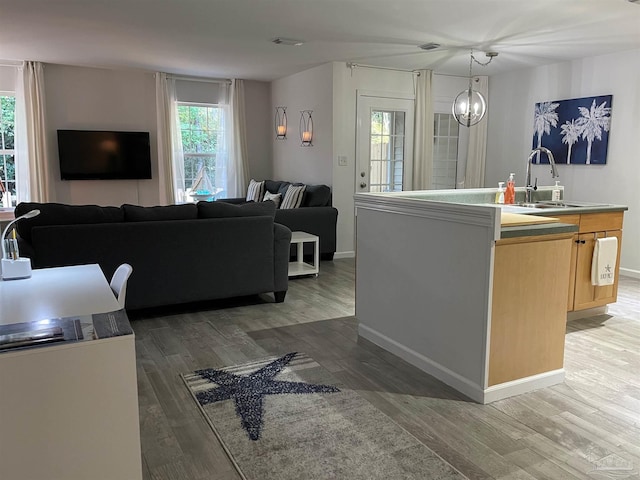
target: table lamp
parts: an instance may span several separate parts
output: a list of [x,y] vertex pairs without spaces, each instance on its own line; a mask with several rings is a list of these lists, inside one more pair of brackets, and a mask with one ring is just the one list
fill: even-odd
[[19,217],[10,222],[2,233],[2,257],[1,264],[2,280],[7,280],[27,278],[31,277],[31,260],[28,258],[21,258],[19,255],[17,240],[14,231],[13,238],[6,238],[8,233],[12,230],[12,226],[21,219],[32,218],[40,214],[40,210],[34,209]]

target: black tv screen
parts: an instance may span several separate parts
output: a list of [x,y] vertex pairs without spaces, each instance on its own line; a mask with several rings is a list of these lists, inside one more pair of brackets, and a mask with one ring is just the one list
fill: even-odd
[[79,130],[58,130],[58,146],[61,180],[100,180],[123,179],[151,179],[150,141],[148,132],[87,131]]

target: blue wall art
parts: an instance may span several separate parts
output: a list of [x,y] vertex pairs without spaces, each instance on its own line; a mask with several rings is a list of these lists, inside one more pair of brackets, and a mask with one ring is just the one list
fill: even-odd
[[[556,164],[605,165],[606,161],[611,119],[612,95],[601,96],[535,103],[533,148],[541,146],[545,147],[552,151]],[[545,154],[536,156],[535,163],[549,163]]]

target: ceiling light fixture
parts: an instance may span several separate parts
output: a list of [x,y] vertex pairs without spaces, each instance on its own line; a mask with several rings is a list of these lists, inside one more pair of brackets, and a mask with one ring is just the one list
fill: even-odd
[[279,37],[272,40],[273,43],[279,45],[296,46],[300,46],[304,44],[304,42],[300,40],[291,39],[287,38]]
[[458,94],[452,106],[452,112],[457,122],[462,125],[468,127],[475,125],[483,119],[486,113],[487,107],[486,101],[483,95],[478,91],[473,89],[472,65],[474,61],[480,65],[485,66],[489,64],[498,54],[497,52],[486,52],[486,56],[490,59],[484,63],[478,61],[473,54],[473,49],[470,53],[469,72],[469,82],[468,89]]
[[441,45],[437,43],[429,42],[431,43],[426,43],[418,46],[418,48],[419,48],[426,51],[433,50],[439,48]]

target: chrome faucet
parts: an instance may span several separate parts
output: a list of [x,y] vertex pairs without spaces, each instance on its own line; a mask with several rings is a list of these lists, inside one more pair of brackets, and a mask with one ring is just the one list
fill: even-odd
[[542,152],[546,153],[549,160],[551,166],[551,170],[552,178],[556,178],[560,176],[559,175],[556,168],[555,161],[554,157],[552,153],[548,148],[544,147],[535,147],[531,152],[528,157],[527,161],[526,174],[526,180],[525,203],[532,203],[532,192],[537,189],[537,180],[536,182],[536,186],[531,186],[531,163],[532,159],[537,153]]

